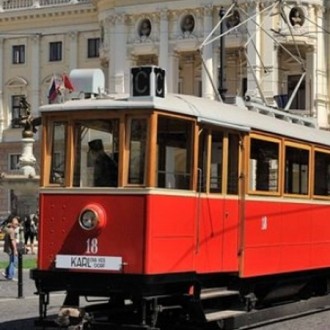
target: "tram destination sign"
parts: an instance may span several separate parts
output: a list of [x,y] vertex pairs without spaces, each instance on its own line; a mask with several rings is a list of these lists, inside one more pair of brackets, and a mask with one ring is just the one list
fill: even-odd
[[97,256],[75,255],[56,255],[56,268],[72,269],[99,270],[113,270],[118,271],[122,269],[122,257],[104,256]]

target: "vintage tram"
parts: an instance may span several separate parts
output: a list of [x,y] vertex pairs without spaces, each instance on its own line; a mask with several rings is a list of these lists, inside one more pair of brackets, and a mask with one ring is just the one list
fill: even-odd
[[[90,296],[104,299],[105,321],[93,320],[97,328],[124,328],[159,329],[161,323],[171,323],[170,329],[174,329],[174,317],[203,326],[208,321],[228,317],[230,302],[219,302],[215,313],[214,306],[202,307],[202,295],[227,296],[235,293],[245,307],[230,307],[232,313],[256,307],[272,300],[280,300],[290,293],[301,296],[327,293],[330,261],[330,133],[317,128],[313,120],[263,106],[250,100],[243,104],[228,104],[191,96],[165,94],[164,71],[156,67],[133,68],[131,95],[116,98],[88,90],[85,98],[78,97],[63,103],[42,106],[42,146],[38,267],[30,272],[40,298],[40,321],[46,321],[50,293],[65,290],[67,294],[63,306],[79,307],[79,297]],[[116,165],[108,169],[109,161]]]

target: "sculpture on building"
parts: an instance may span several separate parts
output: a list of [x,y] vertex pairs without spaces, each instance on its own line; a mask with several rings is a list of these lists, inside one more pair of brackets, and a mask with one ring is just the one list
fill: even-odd
[[304,15],[302,9],[298,7],[292,8],[289,15],[291,25],[295,27],[299,27],[303,25],[304,21]]
[[151,23],[149,19],[144,19],[140,24],[139,29],[139,33],[140,37],[142,37],[146,38],[150,36],[151,32]]
[[184,35],[191,34],[193,32],[195,25],[195,21],[193,16],[189,14],[189,15],[184,16],[181,22],[181,29]]
[[17,123],[22,126],[23,126],[22,137],[25,138],[32,138],[33,136],[37,131],[36,126],[39,126],[41,123],[41,117],[33,117],[30,109],[31,107],[24,96],[20,98],[20,105],[21,113],[24,113],[20,117],[16,119]]

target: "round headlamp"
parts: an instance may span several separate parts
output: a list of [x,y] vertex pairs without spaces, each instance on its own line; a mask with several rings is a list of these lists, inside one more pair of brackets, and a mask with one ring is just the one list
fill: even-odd
[[92,205],[87,205],[82,211],[80,214],[79,219],[79,223],[81,227],[85,230],[92,230],[94,229],[103,227],[105,224],[106,219],[104,210],[101,206],[94,204],[90,204]]

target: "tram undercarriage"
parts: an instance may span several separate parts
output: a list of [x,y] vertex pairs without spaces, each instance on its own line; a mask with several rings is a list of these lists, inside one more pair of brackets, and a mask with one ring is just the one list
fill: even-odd
[[[32,270],[31,275],[36,281],[39,297],[39,318],[36,322],[36,326],[45,329],[56,327],[74,329],[135,329],[152,330],[187,329],[235,329],[235,324],[243,323],[248,314],[249,323],[253,320],[260,321],[260,315],[264,314],[271,318],[270,309],[276,318],[281,312],[279,305],[286,305],[293,302],[300,302],[316,296],[324,296],[329,293],[330,281],[329,271],[305,272],[293,275],[271,276],[262,278],[242,279],[233,276],[213,275],[198,277],[193,273],[145,277],[141,276],[128,276],[124,279],[115,276],[67,272],[62,274]],[[47,313],[51,292],[66,291],[66,297],[58,315],[49,317]],[[315,308],[315,301],[310,305],[305,302],[302,307],[295,307],[292,311],[302,308]],[[79,297],[86,297],[86,304],[80,306]],[[283,312],[289,313],[290,308],[284,308]],[[267,308],[267,313],[262,313]]]

